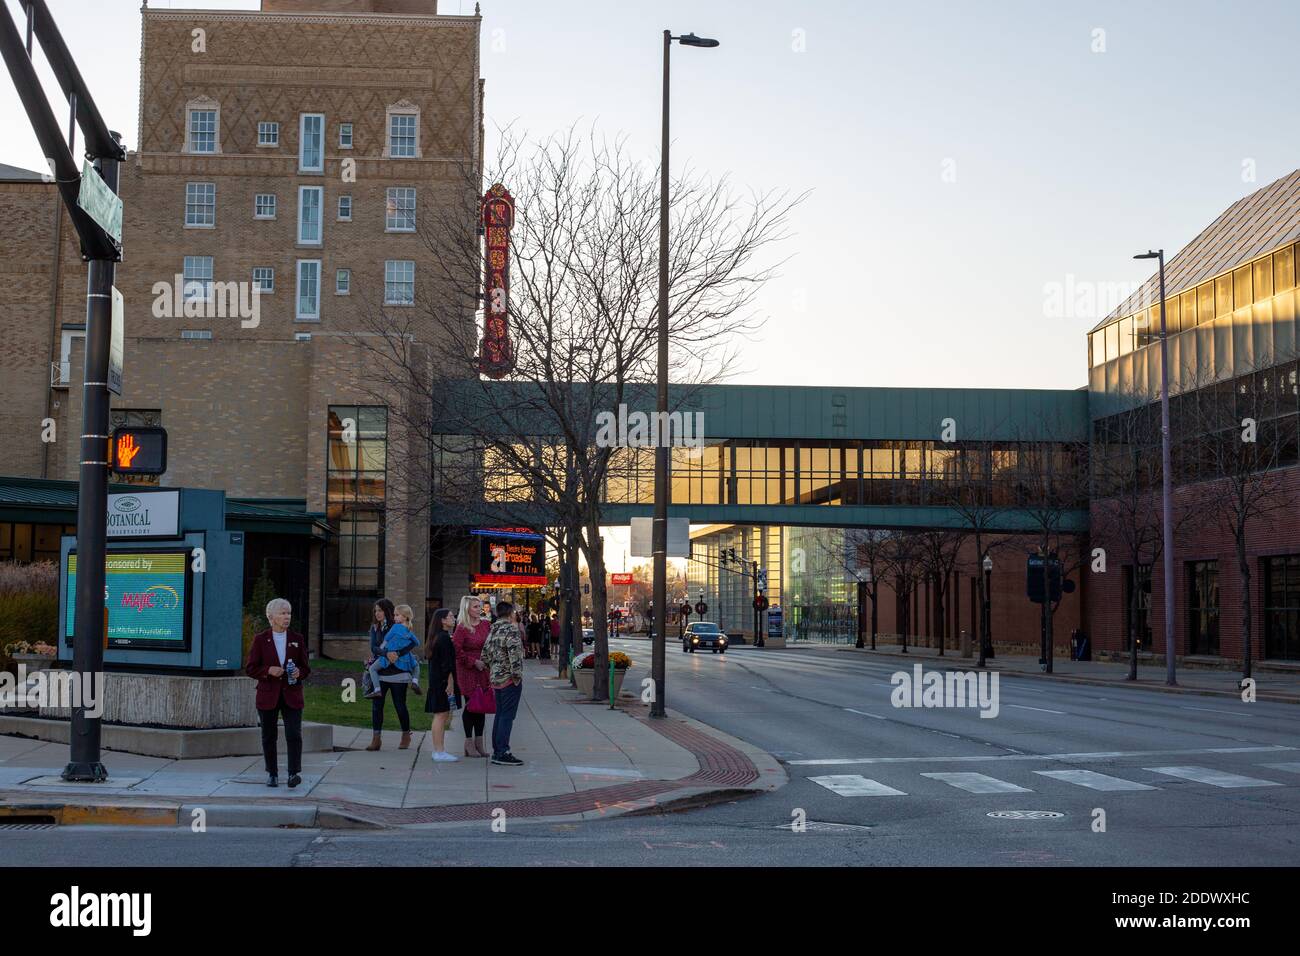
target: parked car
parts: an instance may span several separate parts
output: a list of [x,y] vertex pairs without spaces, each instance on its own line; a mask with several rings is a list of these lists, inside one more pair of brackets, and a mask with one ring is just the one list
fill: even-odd
[[682,651],[692,653],[699,649],[705,647],[710,648],[713,653],[725,653],[728,646],[728,638],[715,622],[694,622],[687,626],[682,641]]

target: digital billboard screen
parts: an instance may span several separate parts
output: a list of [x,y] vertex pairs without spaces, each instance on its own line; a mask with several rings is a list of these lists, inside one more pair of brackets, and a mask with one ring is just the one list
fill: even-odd
[[471,532],[479,540],[479,563],[472,580],[475,587],[541,587],[547,583],[545,564],[545,537],[523,529],[476,529]]
[[[152,550],[148,551],[110,551],[106,557],[105,591],[108,625],[108,648],[140,648],[185,651],[190,649],[190,632],[188,624],[190,616],[191,582],[189,572],[190,550]],[[65,642],[70,646],[74,632],[77,561],[76,552],[70,552],[67,559],[65,603]]]

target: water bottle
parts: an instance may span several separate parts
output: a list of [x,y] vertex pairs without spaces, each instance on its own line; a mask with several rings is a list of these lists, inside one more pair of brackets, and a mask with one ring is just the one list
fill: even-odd
[[288,678],[288,685],[294,685],[297,683],[297,669],[295,664],[292,659],[288,659],[286,663],[286,670]]

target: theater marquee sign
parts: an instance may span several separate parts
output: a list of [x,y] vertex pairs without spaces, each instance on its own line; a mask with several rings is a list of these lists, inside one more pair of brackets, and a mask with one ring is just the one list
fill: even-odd
[[541,587],[547,583],[545,564],[545,538],[528,529],[507,528],[503,529],[477,529],[470,532],[478,541],[478,566],[472,578],[475,587]]
[[509,334],[509,235],[514,223],[514,201],[504,186],[498,182],[492,186],[483,197],[482,210],[485,245],[485,302],[484,335],[480,345],[479,363],[481,372],[492,378],[503,378],[515,365]]

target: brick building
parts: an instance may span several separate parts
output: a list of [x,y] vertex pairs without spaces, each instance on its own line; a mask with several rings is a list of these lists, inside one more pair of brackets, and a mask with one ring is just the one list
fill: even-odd
[[[121,167],[125,255],[115,282],[127,302],[124,394],[113,399],[113,421],[162,424],[169,432],[168,486],[213,487],[246,504],[324,517],[330,538],[276,539],[273,577],[284,592],[305,595],[309,632],[330,653],[329,635],[364,631],[374,598],[384,593],[419,607],[428,592],[428,522],[391,513],[396,496],[387,479],[388,456],[404,455],[408,437],[393,428],[351,336],[392,314],[411,324],[417,356],[448,347],[439,330],[474,315],[435,315],[419,306],[433,278],[422,233],[436,205],[460,200],[481,164],[483,85],[479,75],[479,17],[438,15],[436,0],[264,0],[260,11],[142,9],[138,141]],[[54,188],[36,174],[3,166],[0,170],[0,280],[7,303],[2,425],[7,440],[6,475],[76,479],[87,275]],[[56,538],[63,522],[34,523],[0,541],[0,557],[23,557],[20,535]],[[42,442],[42,420],[54,419],[57,441]],[[265,556],[250,548],[249,576]]]

